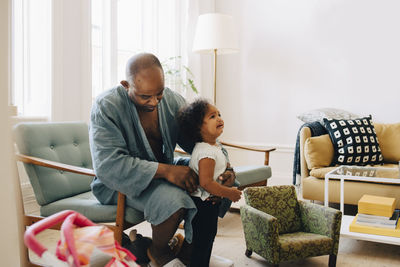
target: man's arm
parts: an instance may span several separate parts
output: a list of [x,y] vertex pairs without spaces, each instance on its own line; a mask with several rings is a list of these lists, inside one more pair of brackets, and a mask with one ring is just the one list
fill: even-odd
[[109,117],[113,110],[108,110],[102,106],[100,107],[97,102],[93,107],[89,132],[89,137],[94,169],[97,177],[109,188],[123,193],[129,195],[137,196],[148,186],[158,167],[158,163],[146,161],[130,155],[122,131],[118,126],[115,118],[112,119]]
[[159,162],[156,174],[155,173],[154,178],[164,178],[168,181],[184,189],[190,193],[194,192],[196,190],[199,183],[197,174],[191,169],[187,166],[170,165],[161,163]]

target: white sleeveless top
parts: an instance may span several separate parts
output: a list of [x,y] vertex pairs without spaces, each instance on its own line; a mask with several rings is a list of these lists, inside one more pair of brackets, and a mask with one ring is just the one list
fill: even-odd
[[[203,142],[198,142],[195,146],[192,153],[190,162],[189,167],[195,171],[198,175],[199,171],[198,164],[201,159],[205,158],[209,158],[215,160],[215,166],[213,180],[217,180],[218,176],[222,174],[225,170],[227,165],[227,160],[225,156],[222,151],[221,147],[218,145],[211,145],[207,143]],[[199,186],[197,190],[190,195],[200,197],[203,201],[211,195],[208,192],[200,186]]]

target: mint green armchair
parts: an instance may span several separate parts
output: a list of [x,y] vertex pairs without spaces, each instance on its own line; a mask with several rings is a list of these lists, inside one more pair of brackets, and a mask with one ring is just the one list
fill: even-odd
[[263,257],[271,264],[278,267],[280,262],[297,260],[309,257],[324,255],[330,255],[329,260],[329,266],[336,266],[336,262],[338,250],[342,213],[337,210],[299,200],[297,198],[294,186],[273,186],[269,187],[250,187],[245,189],[244,193],[246,204],[240,208],[241,217],[245,236],[246,246],[246,256],[250,257],[253,251]]
[[[89,144],[88,125],[83,122],[45,122],[43,123],[20,123],[14,127],[14,137],[18,149],[17,160],[24,162],[24,166],[34,192],[37,202],[40,206],[40,216],[46,217],[66,209],[74,210],[82,214],[94,222],[106,223],[114,221],[115,225],[106,225],[114,231],[117,242],[121,242],[123,230],[144,221],[144,214],[137,210],[125,206],[125,195],[118,193],[118,205],[101,205],[91,191],[90,183],[95,175],[92,169],[92,162]],[[42,218],[30,215],[25,217],[31,224]]]

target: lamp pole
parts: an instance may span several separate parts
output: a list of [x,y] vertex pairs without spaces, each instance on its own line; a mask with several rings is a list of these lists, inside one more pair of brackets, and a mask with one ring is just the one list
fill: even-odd
[[214,105],[216,105],[216,85],[217,69],[217,49],[214,49]]
[[193,51],[196,52],[213,54],[214,58],[214,85],[213,96],[214,104],[217,104],[217,86],[216,82],[217,76],[217,56],[223,54],[234,53],[238,51],[238,45],[232,16],[218,13],[209,13],[207,14],[203,14],[199,16],[194,37],[193,46]]

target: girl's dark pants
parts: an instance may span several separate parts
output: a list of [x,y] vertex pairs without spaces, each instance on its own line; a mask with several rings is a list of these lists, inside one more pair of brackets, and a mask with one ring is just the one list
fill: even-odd
[[209,266],[209,263],[214,240],[217,232],[217,228],[219,208],[219,203],[213,205],[211,201],[203,201],[198,197],[192,197],[193,200],[198,210],[192,222],[193,232],[193,246],[190,267],[205,267]]

